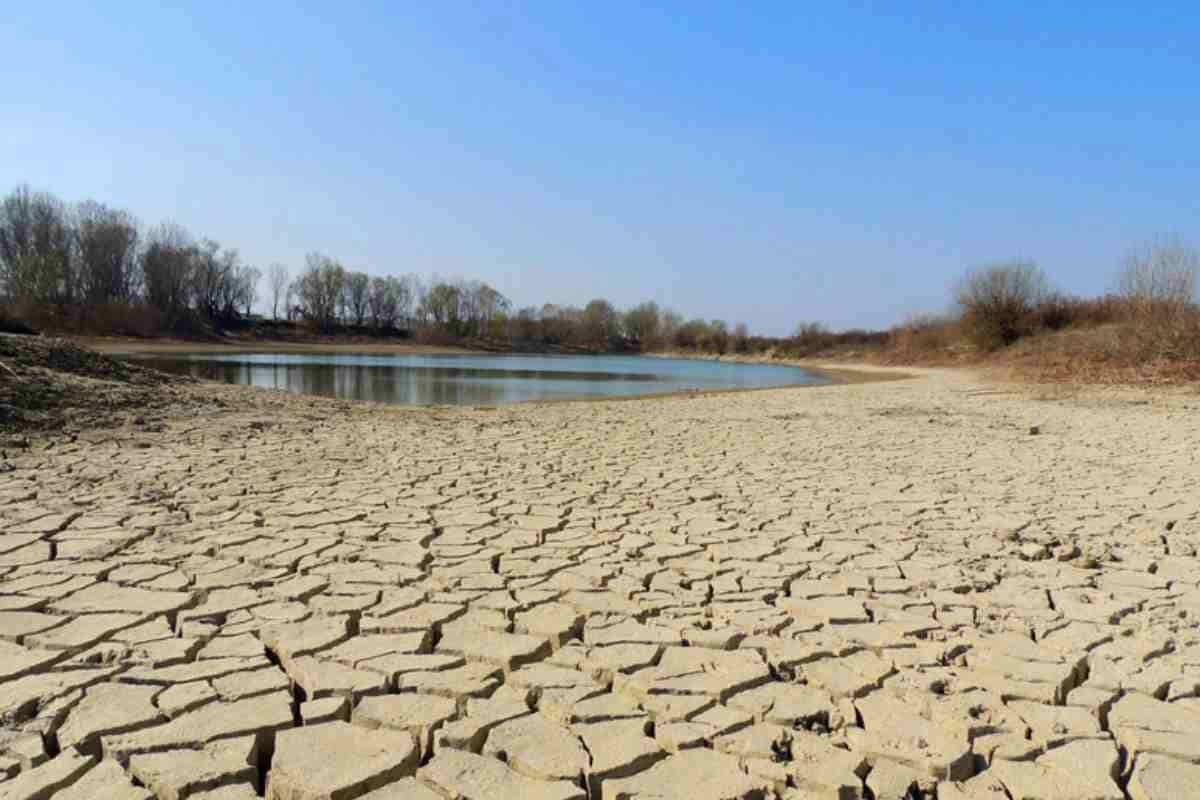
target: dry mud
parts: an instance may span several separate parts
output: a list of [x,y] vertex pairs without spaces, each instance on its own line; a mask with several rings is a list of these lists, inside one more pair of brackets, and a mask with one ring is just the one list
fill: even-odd
[[224,398],[155,421],[8,450],[0,483],[0,799],[39,798],[372,798],[912,798],[1180,798],[1200,795],[1200,464],[1200,397],[1089,393],[1050,402],[936,371],[905,382],[636,401],[452,410],[396,410],[204,387]]

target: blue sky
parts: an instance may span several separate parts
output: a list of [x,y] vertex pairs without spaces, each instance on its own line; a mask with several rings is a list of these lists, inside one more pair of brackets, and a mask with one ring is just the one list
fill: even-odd
[[12,3],[0,18],[5,77],[0,104],[0,190],[24,181],[73,201],[90,197],[128,208],[148,225],[169,218],[240,250],[251,263],[298,265],[315,248],[372,274],[418,272],[486,279],[520,305],[608,298],[622,308],[649,298],[691,315],[748,322],[759,333],[785,334],[801,319],[845,326],[878,326],[946,306],[950,281],[971,265],[1014,257],[1035,258],[1063,289],[1079,293],[1103,292],[1128,247],[1164,231],[1200,241],[1200,4],[1192,2],[929,3],[905,3],[568,3],[184,3]]

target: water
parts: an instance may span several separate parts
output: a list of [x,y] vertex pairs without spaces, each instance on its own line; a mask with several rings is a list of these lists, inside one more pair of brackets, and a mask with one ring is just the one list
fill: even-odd
[[638,396],[696,389],[702,390],[773,387],[825,383],[822,378],[796,367],[627,356],[399,355],[230,353],[200,353],[142,356],[137,359],[156,368],[210,380],[347,399],[407,405],[494,405],[529,401]]

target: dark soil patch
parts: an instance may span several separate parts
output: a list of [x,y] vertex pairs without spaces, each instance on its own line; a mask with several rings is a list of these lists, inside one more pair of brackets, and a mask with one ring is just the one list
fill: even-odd
[[193,381],[183,377],[170,375],[145,367],[121,361],[56,338],[0,334],[0,429],[10,432],[66,431],[88,427],[107,426],[127,421],[131,414],[146,414],[165,407],[177,399],[177,391]]

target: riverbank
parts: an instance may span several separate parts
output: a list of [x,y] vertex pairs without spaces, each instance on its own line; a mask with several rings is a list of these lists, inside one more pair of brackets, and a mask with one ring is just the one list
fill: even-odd
[[303,341],[258,339],[210,341],[175,339],[142,339],[130,337],[67,337],[73,343],[109,355],[165,355],[183,353],[224,353],[247,352],[282,353],[353,353],[377,355],[433,355],[479,353],[487,351],[458,346],[421,344],[410,340],[376,341],[365,340],[337,341]]
[[[1200,649],[1200,503],[1193,480],[1200,468],[1200,403],[1194,393],[1088,390],[1052,401],[960,371],[928,370],[906,381],[608,402],[421,409],[357,404],[212,384],[182,386],[186,402],[131,424],[5,448],[0,502],[0,582],[5,636],[0,668],[14,731],[36,731],[13,760],[23,790],[44,780],[122,785],[125,771],[88,766],[94,746],[142,769],[138,754],[153,752],[158,775],[188,775],[195,758],[239,765],[223,780],[317,787],[295,759],[309,747],[339,759],[386,739],[398,762],[376,776],[402,794],[582,797],[585,782],[600,796],[653,794],[665,782],[692,796],[785,796],[797,790],[899,797],[912,785],[941,797],[1003,785],[1014,796],[1118,796],[1141,775],[1186,772],[1200,727],[1194,671]],[[417,710],[415,736],[370,723]],[[109,733],[101,709],[138,715],[138,726]],[[260,757],[233,757],[230,748],[257,741]],[[70,701],[43,707],[38,698],[75,691]]]

